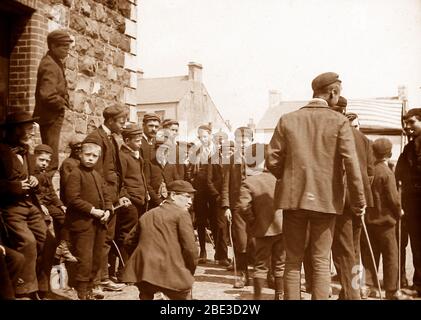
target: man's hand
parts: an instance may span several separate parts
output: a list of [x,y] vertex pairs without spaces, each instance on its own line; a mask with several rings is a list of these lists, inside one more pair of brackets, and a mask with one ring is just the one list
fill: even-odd
[[119,204],[122,206],[128,207],[129,206],[132,204],[130,200],[131,199],[129,199],[126,197],[121,197],[119,200]]
[[230,209],[228,208],[227,208],[224,213],[224,215],[229,222],[233,221],[232,220],[232,214]]
[[43,205],[41,205],[42,212],[47,216],[49,215],[49,211],[47,207]]
[[0,254],[3,254],[1,255],[6,256],[6,250],[4,246],[0,245]]
[[366,206],[362,206],[364,207],[354,207],[353,210],[355,215],[358,216],[363,217],[365,214],[366,210]]
[[103,215],[100,221],[101,223],[105,224],[108,220],[110,216],[110,211],[108,210],[106,210]]
[[31,188],[33,188],[37,186],[38,184],[39,183],[37,178],[33,176],[30,176],[28,180],[28,182]]
[[399,219],[401,219],[405,214],[404,210],[402,208],[400,211]]
[[28,179],[27,179],[23,181],[21,181],[21,186],[22,190],[29,190],[31,187],[28,181]]
[[65,206],[60,206],[61,210],[65,213],[66,213],[67,207]]
[[146,200],[148,201],[152,200],[151,199],[149,192],[147,192],[146,195]]
[[104,210],[93,208],[92,207],[90,214],[92,215],[96,218],[97,218],[101,219],[104,215]]

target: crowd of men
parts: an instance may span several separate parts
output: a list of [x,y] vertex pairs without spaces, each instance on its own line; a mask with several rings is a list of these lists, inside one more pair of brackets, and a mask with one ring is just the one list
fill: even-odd
[[[418,210],[421,192],[421,109],[412,109],[404,116],[405,130],[409,140],[393,172],[389,165],[393,144],[385,137],[371,142],[358,129],[357,115],[346,113],[346,99],[341,96],[342,83],[337,74],[330,72],[319,75],[312,81],[313,99],[300,110],[281,116],[269,145],[254,143],[254,132],[248,127],[236,128],[232,142],[224,132],[213,133],[210,125],[198,126],[195,143],[178,141],[179,123],[174,119],[161,119],[154,113],[146,113],[141,124],[127,123],[127,108],[116,103],[103,110],[103,123],[85,137],[75,135],[68,143],[72,153],[59,165],[58,148],[63,117],[69,101],[62,61],[67,55],[72,40],[66,31],[58,30],[49,34],[47,39],[49,50],[39,65],[35,112],[18,111],[8,114],[1,128],[3,134],[0,146],[0,297],[4,299],[40,299],[48,297],[52,265],[65,260],[70,285],[82,300],[104,299],[104,291],[121,291],[128,283],[138,286],[140,299],[153,299],[155,293],[162,292],[171,299],[191,299],[195,270],[198,264],[214,260],[219,266],[235,272],[234,288],[248,286],[252,277],[255,299],[260,299],[265,282],[274,290],[276,300],[301,298],[301,269],[304,264],[307,291],[316,299],[328,299],[331,293],[331,258],[334,263],[341,289],[339,299],[360,300],[377,294],[378,266],[381,255],[383,262],[383,285],[387,299],[408,299],[421,293],[421,224]],[[405,266],[409,233],[414,269],[412,290],[408,289]],[[30,152],[35,122],[39,122],[42,142]],[[57,171],[61,177],[59,197],[52,181]],[[208,241],[214,245],[214,256],[210,257],[205,248]],[[228,246],[233,246],[234,257],[228,258]],[[253,266],[253,276],[249,278],[249,266]]]

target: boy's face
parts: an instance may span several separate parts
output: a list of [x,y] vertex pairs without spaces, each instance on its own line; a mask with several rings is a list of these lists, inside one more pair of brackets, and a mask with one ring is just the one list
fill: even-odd
[[42,154],[37,154],[35,160],[35,164],[36,168],[42,171],[46,170],[46,169],[48,166],[50,164],[52,155],[48,153],[40,153]]
[[136,150],[134,151],[140,150],[142,142],[142,135],[138,135],[125,139],[126,144],[133,150]]
[[189,193],[174,193],[172,197],[173,200],[175,205],[176,205],[180,208],[186,211],[188,211],[192,205],[193,198],[193,194]]
[[100,156],[100,148],[86,147],[87,146],[83,147],[81,152],[80,157],[82,165],[88,168],[90,168],[94,167],[98,160]]
[[209,131],[201,129],[199,129],[198,133],[198,137],[202,144],[203,145],[205,146],[209,146],[211,138],[211,135]]

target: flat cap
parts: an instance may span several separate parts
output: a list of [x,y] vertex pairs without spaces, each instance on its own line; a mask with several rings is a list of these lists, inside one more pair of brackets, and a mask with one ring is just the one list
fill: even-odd
[[142,129],[138,126],[134,124],[131,124],[127,126],[122,130],[122,134],[123,138],[126,138],[132,136],[140,135],[143,133]]
[[212,131],[212,129],[210,125],[202,125],[198,127],[198,130],[205,130],[211,133]]
[[31,123],[35,122],[39,120],[39,117],[32,117],[31,113],[21,110],[19,111],[13,112],[7,115],[5,121],[0,125],[3,126],[13,126],[22,124],[27,123]]
[[374,141],[372,146],[375,156],[379,158],[380,157],[386,156],[390,154],[392,150],[393,145],[391,141],[389,139],[385,138],[379,138]]
[[82,145],[90,143],[95,144],[101,147],[102,149],[102,142],[99,137],[94,136],[90,135],[89,135],[83,140]]
[[175,180],[167,184],[167,191],[173,192],[192,193],[196,192],[196,191],[189,182],[182,180]]
[[75,134],[71,136],[68,143],[69,147],[73,149],[74,148],[76,148],[81,145],[84,139],[82,135],[79,134]]
[[115,118],[120,117],[127,116],[127,109],[122,106],[118,104],[116,104],[105,108],[103,112],[103,115],[104,119]]
[[49,33],[47,37],[47,43],[70,43],[74,41],[70,38],[70,37],[68,32],[62,29],[60,30],[56,30]]
[[53,151],[51,147],[45,144],[39,144],[34,148],[34,152],[35,154],[40,153],[46,153],[53,154]]
[[345,108],[347,107],[347,99],[342,96],[340,96],[338,100],[338,103],[336,104],[338,107]]
[[143,118],[143,123],[146,123],[150,121],[157,121],[161,122],[161,120],[159,116],[155,113],[146,113]]
[[170,127],[172,125],[179,125],[179,122],[177,120],[173,119],[164,119],[162,123],[162,127],[165,128]]
[[251,128],[244,126],[242,127],[238,127],[234,132],[234,136],[242,136],[249,137],[253,138],[253,130]]
[[312,83],[312,87],[313,91],[317,91],[327,86],[336,82],[342,83],[341,82],[340,78],[339,80],[339,75],[333,72],[327,72],[319,75],[315,78],[313,79]]

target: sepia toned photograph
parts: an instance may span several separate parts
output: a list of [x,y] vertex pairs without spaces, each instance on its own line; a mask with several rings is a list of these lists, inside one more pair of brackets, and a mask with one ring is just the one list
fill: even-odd
[[169,303],[159,309],[160,315],[259,315],[262,300],[421,300],[421,0],[0,0],[0,300],[192,300],[215,301],[200,308],[196,305],[182,307]]

